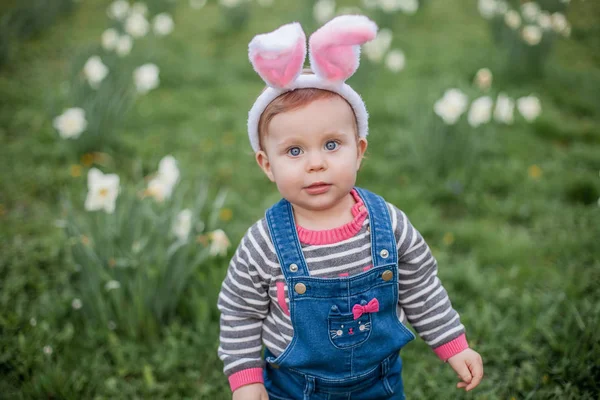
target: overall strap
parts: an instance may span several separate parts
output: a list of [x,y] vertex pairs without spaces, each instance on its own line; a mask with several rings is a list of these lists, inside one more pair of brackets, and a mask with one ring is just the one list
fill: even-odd
[[291,204],[286,199],[282,199],[266,211],[266,219],[268,227],[282,271],[286,281],[293,277],[309,276],[309,272],[303,254],[299,239],[297,233]]
[[386,202],[382,197],[362,188],[355,187],[355,189],[363,201],[367,208],[371,229],[371,250],[373,265],[374,268],[385,265],[393,264],[397,266],[398,258],[397,245],[392,225],[392,220]]

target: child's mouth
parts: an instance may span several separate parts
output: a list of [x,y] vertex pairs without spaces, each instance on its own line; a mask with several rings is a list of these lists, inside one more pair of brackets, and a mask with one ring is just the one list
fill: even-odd
[[310,194],[321,194],[326,192],[330,189],[331,185],[323,182],[317,182],[305,188],[306,191]]

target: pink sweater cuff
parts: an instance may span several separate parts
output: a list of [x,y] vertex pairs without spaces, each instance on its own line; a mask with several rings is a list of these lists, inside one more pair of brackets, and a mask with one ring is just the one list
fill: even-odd
[[239,388],[239,387],[253,383],[264,383],[263,374],[263,368],[250,368],[248,369],[242,370],[233,374],[228,378],[232,392]]
[[434,351],[441,360],[445,362],[450,358],[455,355],[470,347],[466,339],[466,336],[463,332],[463,334],[449,342],[434,349]]

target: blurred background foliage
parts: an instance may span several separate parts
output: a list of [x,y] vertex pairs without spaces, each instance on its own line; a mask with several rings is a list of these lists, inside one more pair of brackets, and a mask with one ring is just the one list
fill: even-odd
[[[438,271],[467,329],[469,341],[484,357],[486,378],[472,394],[456,391],[454,372],[439,361],[421,340],[403,350],[407,398],[437,399],[597,399],[600,392],[600,168],[600,3],[590,0],[539,0],[536,21],[527,20],[528,10],[520,1],[378,1],[156,0],[126,4],[100,0],[11,0],[0,3],[0,256],[0,398],[134,398],[231,398],[217,353],[218,335],[217,296],[231,253],[248,227],[280,196],[256,166],[246,135],[246,114],[263,85],[246,58],[249,39],[293,20],[300,21],[308,35],[336,13],[363,12],[378,21],[381,42],[364,50],[360,69],[348,82],[362,94],[371,115],[369,149],[357,183],[380,194],[406,212],[432,248],[440,266]],[[488,106],[473,110],[476,99],[489,98]],[[455,123],[447,123],[448,110],[459,110]],[[69,108],[80,108],[67,119],[57,120]],[[518,100],[531,95],[540,101],[526,104]],[[459,96],[446,95],[449,88],[459,89]]]

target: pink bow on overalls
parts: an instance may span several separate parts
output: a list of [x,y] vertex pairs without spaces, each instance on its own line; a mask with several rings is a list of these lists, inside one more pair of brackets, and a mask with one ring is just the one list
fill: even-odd
[[355,304],[352,309],[352,312],[355,320],[359,318],[365,313],[371,313],[378,312],[379,310],[379,304],[378,299],[374,298],[365,305]]

